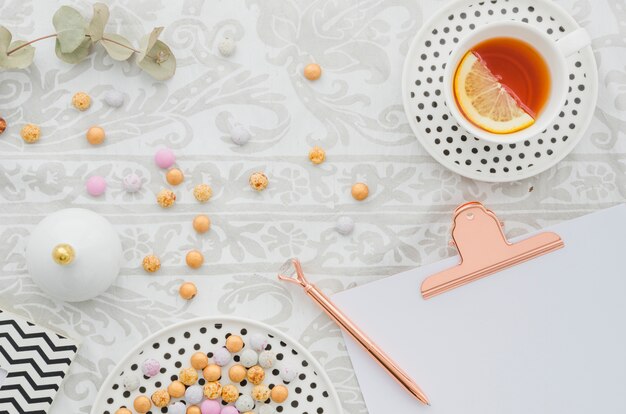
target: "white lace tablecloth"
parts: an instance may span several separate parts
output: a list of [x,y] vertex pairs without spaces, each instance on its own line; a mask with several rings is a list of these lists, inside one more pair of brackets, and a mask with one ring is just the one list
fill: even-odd
[[[156,330],[181,320],[202,315],[237,315],[267,322],[301,341],[321,362],[334,382],[347,413],[366,413],[338,328],[296,289],[277,282],[274,272],[287,257],[299,256],[309,277],[329,294],[454,254],[447,244],[451,213],[460,202],[479,199],[504,219],[509,237],[626,201],[626,4],[622,1],[558,0],[591,33],[600,75],[599,100],[592,126],[575,151],[553,169],[531,179],[507,184],[478,183],[449,172],[428,156],[410,131],[401,104],[400,81],[403,59],[418,28],[445,1],[389,0],[224,0],[144,1],[108,0],[112,12],[108,30],[136,40],[159,24],[166,26],[163,37],[176,53],[179,65],[174,79],[158,83],[129,63],[112,62],[100,48],[84,62],[73,67],[56,60],[53,40],[38,42],[34,66],[22,71],[0,71],[0,114],[10,125],[0,139],[0,307],[81,338],[83,343],[51,413],[87,413],[104,378],[129,347]],[[30,231],[46,214],[65,207],[87,207],[107,216],[120,234],[124,250],[124,265],[114,287],[94,300],[76,304],[56,302],[45,296],[33,283],[26,271],[24,249]],[[0,0],[0,22],[22,40],[52,33],[51,15],[58,6],[52,2]],[[179,203],[168,211],[156,206],[154,194],[164,186],[163,172],[151,161],[156,148],[173,147],[187,179],[178,190]],[[84,181],[93,174],[105,175],[110,185],[105,197],[92,198],[85,194]],[[233,123],[241,123],[252,132],[252,141],[241,148],[231,143],[227,133]],[[132,171],[145,177],[144,190],[135,196],[121,190],[121,178]],[[41,142],[26,146],[19,137],[20,126],[28,121],[42,126]],[[112,110],[102,105],[102,94],[113,87],[127,94],[124,109]],[[86,90],[96,101],[90,110],[80,114],[69,105],[73,92]],[[100,147],[89,146],[84,138],[85,129],[97,123],[107,130],[107,141]],[[189,190],[201,181],[212,184],[215,196],[205,205],[197,204]],[[270,187],[260,194],[250,190],[247,182],[250,172],[264,170],[270,179]],[[147,276],[140,267],[141,257],[155,251],[164,265],[155,276]],[[186,250],[201,249],[207,260],[200,272],[188,269],[183,262]],[[200,287],[197,299],[186,303],[175,293],[182,280],[192,280]],[[204,236],[194,233],[191,219],[201,211],[211,216],[214,228]],[[353,234],[344,238],[332,229],[339,215],[350,215],[357,223]],[[320,63],[325,73],[317,83],[302,80],[302,67],[313,60]],[[230,58],[220,57],[216,45],[225,34],[237,39],[237,52]],[[314,167],[307,159],[308,147],[317,144],[327,149],[327,163]],[[369,184],[370,197],[360,204],[350,197],[350,185],[358,180]],[[91,16],[90,5],[78,0],[64,1]]]

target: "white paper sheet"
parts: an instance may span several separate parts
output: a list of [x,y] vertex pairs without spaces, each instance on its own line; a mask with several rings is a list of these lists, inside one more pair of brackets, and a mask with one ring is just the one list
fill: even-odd
[[550,228],[561,236],[565,244],[563,249],[487,277],[428,300],[422,298],[419,287],[425,277],[458,263],[458,257],[403,273],[337,294],[332,298],[341,309],[413,377],[431,400],[432,407],[423,406],[407,393],[352,340],[347,338],[348,349],[370,414],[407,413],[458,414],[553,414],[626,413],[626,241],[626,204],[573,220]]

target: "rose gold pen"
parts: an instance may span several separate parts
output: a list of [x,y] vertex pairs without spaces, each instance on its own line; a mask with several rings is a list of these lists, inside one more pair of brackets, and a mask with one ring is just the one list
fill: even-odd
[[295,283],[303,287],[305,291],[314,301],[318,303],[327,314],[332,319],[344,330],[350,334],[385,370],[411,394],[420,401],[427,405],[431,405],[423,392],[415,382],[403,371],[370,339],[353,323],[319,290],[314,285],[310,284],[304,276],[299,260],[294,257],[285,263],[281,268],[278,275],[279,280]]

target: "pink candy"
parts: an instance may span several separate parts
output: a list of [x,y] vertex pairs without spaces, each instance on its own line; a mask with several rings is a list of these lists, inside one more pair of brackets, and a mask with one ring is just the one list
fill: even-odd
[[215,400],[206,400],[204,401],[203,401],[200,407],[201,411],[202,414],[220,414],[221,408],[221,404]]
[[158,361],[154,359],[146,359],[142,364],[141,368],[144,375],[148,377],[152,377],[158,374],[160,370],[160,365]]
[[159,168],[166,169],[172,166],[175,162],[175,156],[172,150],[165,148],[167,149],[162,149],[157,151],[154,158],[156,164]]
[[220,414],[240,414],[238,410],[233,406],[224,406],[222,409]]
[[98,196],[102,195],[105,191],[107,185],[105,179],[101,176],[92,176],[87,180],[86,185],[86,189],[88,193],[92,196]]

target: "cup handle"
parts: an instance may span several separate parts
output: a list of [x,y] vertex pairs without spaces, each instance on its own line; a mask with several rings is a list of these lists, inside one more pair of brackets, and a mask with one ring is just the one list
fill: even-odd
[[571,55],[592,43],[589,35],[587,31],[583,28],[579,28],[574,31],[568,34],[557,41],[557,46],[561,53],[566,57]]

